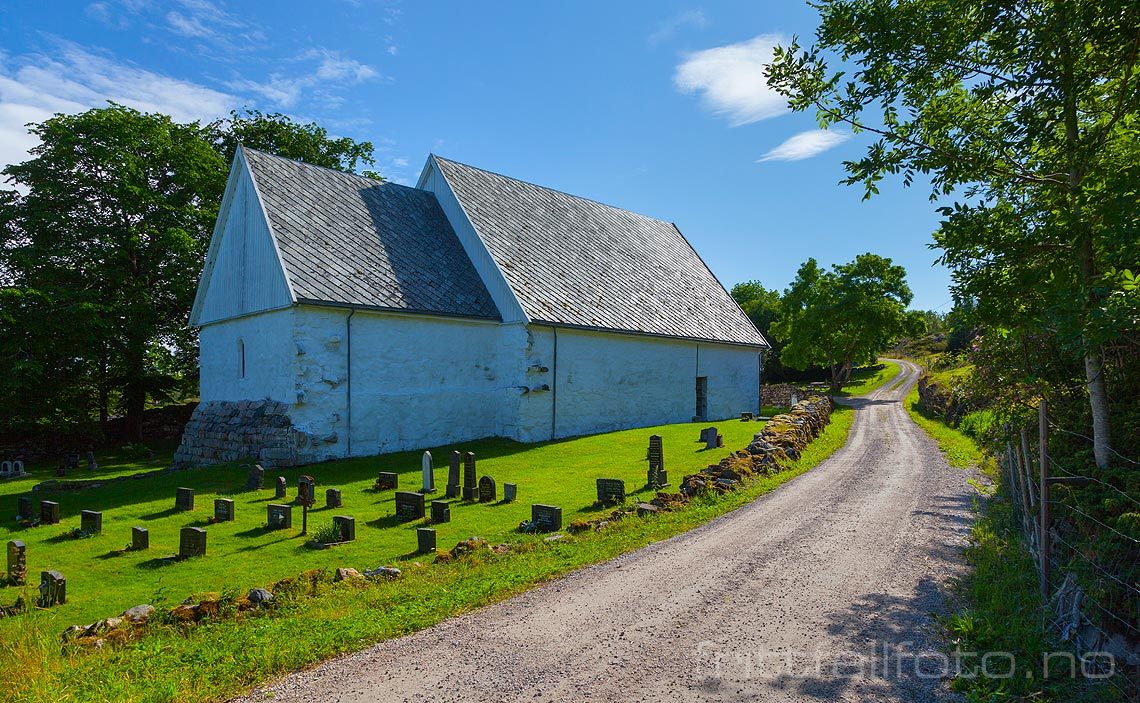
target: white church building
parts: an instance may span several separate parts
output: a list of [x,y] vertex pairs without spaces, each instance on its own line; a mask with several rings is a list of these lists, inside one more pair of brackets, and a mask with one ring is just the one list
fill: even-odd
[[249,149],[237,150],[190,319],[200,331],[201,402],[185,432],[176,462],[191,464],[252,458],[281,465],[436,446],[494,436],[532,442],[618,429],[722,418],[758,411],[761,358],[766,342],[675,225],[431,155],[415,188],[308,165]]

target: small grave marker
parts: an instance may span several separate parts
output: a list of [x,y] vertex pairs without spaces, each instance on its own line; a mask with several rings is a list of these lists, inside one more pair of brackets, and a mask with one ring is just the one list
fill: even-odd
[[176,489],[176,493],[175,510],[183,512],[194,510],[194,489],[181,487]]
[[288,504],[267,504],[267,525],[270,530],[289,529],[292,525],[292,506]]
[[206,545],[207,535],[206,530],[196,527],[183,527],[180,532],[180,536],[179,559],[186,559],[206,555]]
[[466,452],[464,455],[463,480],[462,496],[464,501],[475,501],[477,490],[476,477],[476,461],[474,452]]
[[233,499],[214,499],[214,522],[226,522],[235,520],[235,504]]
[[97,470],[98,466],[97,462],[94,455],[94,451],[89,451],[86,453],[87,467],[88,471],[93,471]]
[[658,474],[665,471],[662,436],[656,435],[652,435],[649,442],[648,457],[649,465],[647,475],[647,487],[657,487],[660,483]]
[[449,467],[448,480],[446,486],[446,498],[457,498],[460,496],[461,456],[459,450],[454,450],[451,454]]
[[287,495],[287,479],[283,476],[279,476],[276,478],[275,489],[275,498],[281,500],[286,499]]
[[102,532],[102,512],[87,510],[81,510],[81,531],[88,534],[97,534]]
[[431,528],[417,528],[417,553],[424,554],[436,551],[436,531]]
[[532,520],[538,532],[552,532],[560,530],[562,526],[562,508],[558,506],[554,506],[541,504],[532,504]]
[[342,542],[354,541],[356,533],[355,528],[355,518],[348,516],[334,516],[333,523],[339,532],[341,537]]
[[376,488],[379,490],[398,489],[398,474],[393,472],[380,472],[376,484]]
[[705,449],[713,449],[717,447],[717,442],[718,432],[716,427],[708,427],[701,431],[700,440],[706,444]]
[[246,486],[247,490],[261,490],[264,486],[264,479],[265,471],[263,467],[258,464],[253,464],[248,470]]
[[432,456],[430,451],[425,451],[422,456],[421,464],[422,476],[422,493],[432,493],[436,490],[434,482],[434,469]]
[[149,547],[149,531],[145,528],[136,526],[132,528],[132,540],[131,549],[134,551],[138,551],[147,550]]
[[752,412],[741,412],[741,421],[752,421],[754,416]]
[[311,476],[307,475],[303,475],[298,478],[298,486],[296,502],[301,505],[311,505],[315,503],[315,479]]
[[402,491],[398,491],[395,495],[395,503],[397,520],[400,522],[408,522],[425,517],[425,506],[424,495],[418,492]]
[[435,524],[447,523],[451,521],[450,504],[444,501],[431,501],[431,522]]
[[26,582],[26,546],[22,541],[16,540],[8,541],[7,548],[7,574],[8,582],[12,585],[24,585]]
[[41,571],[41,582],[39,588],[40,592],[39,607],[51,607],[57,605],[61,605],[66,603],[66,580],[60,572],[53,570]]
[[40,502],[40,522],[45,525],[58,524],[60,521],[60,508],[58,502],[42,500]]
[[478,485],[478,499],[480,503],[495,502],[497,499],[497,488],[496,483],[492,477],[486,475],[480,478]]
[[22,496],[18,498],[17,507],[17,514],[20,519],[27,520],[31,520],[33,517],[33,502],[30,497]]
[[338,508],[342,507],[342,494],[340,489],[332,488],[326,489],[326,508]]
[[624,502],[626,497],[625,484],[623,480],[611,478],[597,478],[596,482],[597,502],[603,505],[611,505]]
[[503,483],[503,502],[510,503],[515,501],[517,497],[517,484],[511,483]]

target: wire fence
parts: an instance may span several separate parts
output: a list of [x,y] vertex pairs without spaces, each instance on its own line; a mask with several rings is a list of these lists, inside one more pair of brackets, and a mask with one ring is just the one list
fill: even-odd
[[[1051,625],[1062,637],[1073,642],[1080,657],[1119,648],[1119,642],[1140,652],[1140,535],[1127,533],[1127,524],[1110,525],[1092,513],[1090,495],[1106,495],[1127,505],[1132,513],[1140,506],[1140,499],[1100,477],[1064,465],[1048,453],[1048,432],[1052,430],[1086,439],[1084,435],[1061,428],[1049,421],[1044,403],[1040,406],[1036,442],[1031,441],[1027,427],[1010,432],[1003,457],[999,457],[1005,490],[1038,570],[1042,596]],[[1114,655],[1112,677],[1103,679],[1125,695],[1125,700],[1140,700],[1140,671]]]

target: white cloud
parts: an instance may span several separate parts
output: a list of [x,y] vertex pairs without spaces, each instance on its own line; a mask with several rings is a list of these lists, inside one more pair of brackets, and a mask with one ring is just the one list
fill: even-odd
[[681,12],[659,23],[654,30],[647,36],[647,42],[650,46],[654,46],[673,37],[677,32],[686,27],[702,28],[706,26],[708,22],[703,10],[698,9]]
[[330,88],[356,84],[379,76],[378,72],[370,66],[327,50],[310,50],[298,57],[299,62],[317,60],[317,65],[312,71],[298,75],[272,74],[264,81],[256,81],[242,78],[231,81],[227,84],[231,89],[255,93],[282,107],[288,108],[294,106],[302,97],[305,92],[311,90],[323,95],[326,102],[335,98],[327,93]]
[[768,34],[759,36],[747,41],[699,51],[687,54],[677,67],[674,79],[676,86],[684,92],[701,94],[703,103],[716,114],[727,117],[734,127],[787,113],[786,99],[768,86],[763,74],[764,67],[772,60],[774,47],[778,44],[787,44],[787,39],[779,35]]
[[796,161],[812,157],[830,149],[846,141],[851,136],[848,132],[821,129],[805,131],[792,136],[760,158],[757,162],[772,161]]
[[109,100],[144,111],[165,113],[180,121],[209,120],[222,116],[241,102],[238,97],[191,82],[177,79],[135,67],[89,51],[73,43],[62,43],[53,56],[31,55],[15,58],[0,55],[0,166],[23,161],[38,140],[27,132],[26,123],[40,122],[59,112],[72,113],[103,105]]

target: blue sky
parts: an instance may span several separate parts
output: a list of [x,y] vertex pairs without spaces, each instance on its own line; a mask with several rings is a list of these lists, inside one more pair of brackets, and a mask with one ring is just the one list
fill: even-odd
[[0,164],[21,160],[32,143],[22,125],[60,111],[75,112],[111,100],[185,119],[211,119],[243,105],[321,122],[334,133],[374,142],[381,172],[394,181],[413,184],[429,152],[674,222],[727,286],[754,278],[782,290],[809,255],[826,264],[843,262],[866,250],[888,256],[907,267],[917,307],[949,310],[948,272],[932,265],[936,253],[926,248],[938,220],[925,190],[887,183],[880,196],[864,202],[859,188],[841,186],[842,162],[861,153],[866,137],[818,132],[812,115],[790,115],[759,74],[774,42],[813,34],[817,17],[805,3],[726,2],[714,4],[585,2],[405,2],[373,0],[243,2],[215,0],[106,0],[91,2],[0,0]]

